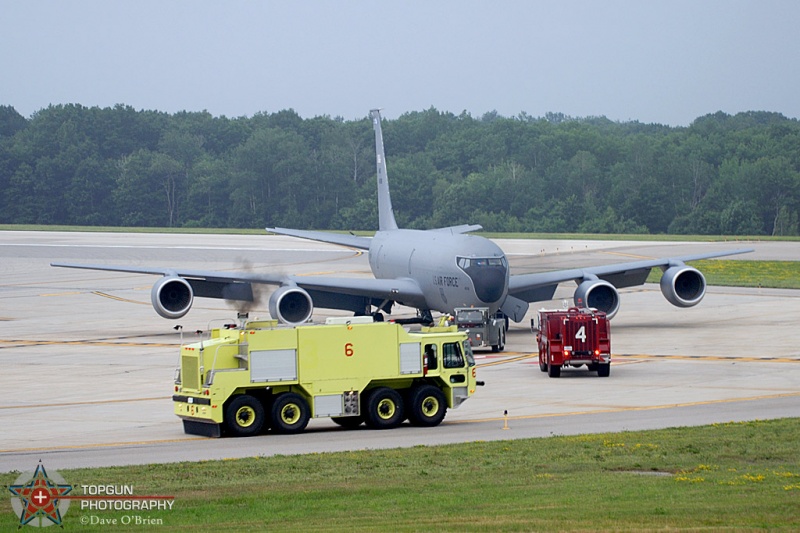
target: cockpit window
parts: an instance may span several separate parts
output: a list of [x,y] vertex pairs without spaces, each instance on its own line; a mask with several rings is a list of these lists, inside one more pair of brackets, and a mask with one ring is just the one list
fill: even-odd
[[507,266],[506,257],[471,258],[463,257],[457,257],[457,264],[462,270],[466,270],[472,267],[485,267],[489,266],[494,267],[501,267],[505,268]]

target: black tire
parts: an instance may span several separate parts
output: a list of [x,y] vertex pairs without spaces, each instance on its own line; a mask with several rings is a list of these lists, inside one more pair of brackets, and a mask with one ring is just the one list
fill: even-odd
[[561,371],[561,365],[558,365],[548,364],[548,374],[550,378],[556,378],[560,377]]
[[439,425],[445,417],[447,409],[447,401],[443,392],[438,388],[432,385],[421,385],[412,390],[408,407],[408,418],[412,425],[422,427],[431,427]]
[[501,328],[500,333],[500,338],[499,345],[498,347],[499,351],[503,351],[505,348],[505,338],[506,336],[505,329]]
[[274,431],[278,433],[289,434],[302,432],[306,427],[309,421],[310,415],[310,411],[307,403],[303,397],[297,393],[287,392],[277,396],[273,402],[271,411],[272,413],[272,427]]
[[544,352],[540,347],[539,349],[539,369],[543,372],[547,372],[547,361],[544,360]]
[[389,429],[399,426],[405,418],[403,401],[401,395],[396,391],[387,387],[380,387],[373,390],[368,394],[364,416],[367,426],[373,429]]
[[237,437],[241,437],[252,436],[260,433],[264,426],[265,418],[265,412],[262,403],[256,398],[247,394],[243,394],[233,398],[227,406],[225,412],[225,425],[230,434]]
[[332,417],[331,420],[335,423],[345,428],[352,429],[359,427],[363,422],[363,418],[360,416],[350,416],[346,417]]
[[609,377],[610,373],[610,363],[607,363],[603,364],[598,364],[597,367],[597,372],[599,377]]

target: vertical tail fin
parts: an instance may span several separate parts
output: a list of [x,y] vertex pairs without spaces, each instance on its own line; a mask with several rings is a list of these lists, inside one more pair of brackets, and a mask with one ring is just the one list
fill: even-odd
[[379,109],[370,110],[370,115],[372,119],[375,133],[376,154],[378,197],[379,223],[379,231],[398,229],[395,219],[392,207],[387,175],[381,125],[381,118]]

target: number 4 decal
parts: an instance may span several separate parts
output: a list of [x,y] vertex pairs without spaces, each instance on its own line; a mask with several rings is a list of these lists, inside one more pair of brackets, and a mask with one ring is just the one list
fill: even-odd
[[579,330],[577,332],[575,336],[575,338],[585,343],[586,341],[586,337],[585,326],[581,326]]

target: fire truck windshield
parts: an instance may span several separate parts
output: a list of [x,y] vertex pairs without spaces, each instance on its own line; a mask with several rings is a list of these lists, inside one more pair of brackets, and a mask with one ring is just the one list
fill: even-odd
[[472,349],[468,339],[462,342],[462,348],[466,357],[469,366],[471,367],[476,365]]

